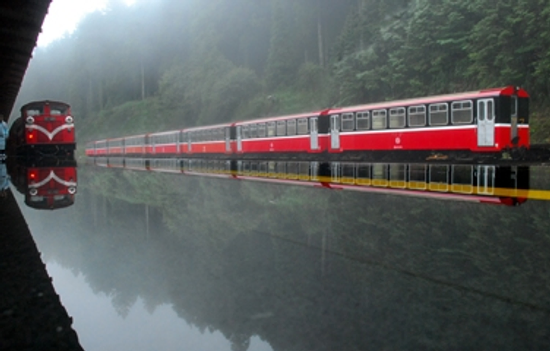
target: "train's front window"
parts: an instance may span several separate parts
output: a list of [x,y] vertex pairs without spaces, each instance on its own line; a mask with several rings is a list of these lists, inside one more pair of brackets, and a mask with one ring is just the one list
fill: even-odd
[[67,114],[68,108],[67,106],[59,104],[50,104],[50,114],[53,115],[63,115]]
[[42,108],[38,108],[34,107],[35,108],[30,108],[25,111],[27,116],[34,116],[41,115],[43,113],[43,109]]

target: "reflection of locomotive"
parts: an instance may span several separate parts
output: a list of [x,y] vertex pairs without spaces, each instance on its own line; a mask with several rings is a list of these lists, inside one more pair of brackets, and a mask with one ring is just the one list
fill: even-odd
[[487,154],[520,147],[529,148],[529,96],[525,90],[513,87],[506,87],[478,91],[378,103],[331,109],[309,113],[274,117],[139,135],[93,142],[86,146],[86,155],[93,156],[159,157],[200,157],[230,155],[234,158],[285,158],[309,155],[308,159],[319,159],[319,155],[329,155],[331,160],[342,160],[347,156],[363,160],[366,152],[377,155],[389,153],[393,156],[411,152],[429,155],[444,153],[450,155],[462,156],[468,153]]
[[518,205],[526,202],[526,192],[529,188],[529,168],[519,166],[418,164],[390,163],[353,163],[306,161],[256,160],[235,160],[156,158],[152,159],[134,158],[103,158],[96,158],[96,164],[99,166],[151,171],[258,181],[282,184],[321,187],[331,189],[423,197],[438,199],[467,201],[511,205]]
[[12,125],[10,129],[9,140],[9,149],[11,153],[22,154],[35,154],[51,156],[67,156],[72,157],[76,146],[75,141],[75,137],[74,120],[72,116],[70,106],[64,102],[46,101],[38,101],[26,104],[21,109],[21,116]]
[[68,207],[74,204],[77,187],[76,161],[66,161],[53,166],[30,166],[8,159],[8,168],[11,178],[12,183],[20,193],[25,196],[25,202],[27,206],[37,209],[48,209],[53,210]]

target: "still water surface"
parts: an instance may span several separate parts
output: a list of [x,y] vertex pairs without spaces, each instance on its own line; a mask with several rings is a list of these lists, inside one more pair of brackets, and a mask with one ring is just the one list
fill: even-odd
[[[541,350],[550,348],[550,202],[533,200],[513,206],[406,196],[402,194],[350,192],[280,184],[103,168],[86,165],[78,168],[78,192],[74,206],[56,211],[38,211],[21,206],[56,289],[73,322],[83,347],[88,350],[307,350],[460,349]],[[530,184],[548,190],[548,168],[536,168],[529,173]]]

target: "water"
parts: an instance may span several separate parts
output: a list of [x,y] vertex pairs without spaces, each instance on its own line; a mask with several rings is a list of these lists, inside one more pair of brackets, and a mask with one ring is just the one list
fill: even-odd
[[[153,161],[146,165],[157,172],[120,169],[118,160],[110,160],[111,168],[85,165],[78,167],[78,190],[73,206],[55,211],[24,209],[25,215],[62,302],[72,316],[83,347],[88,350],[123,349],[261,350],[470,349],[547,349],[550,314],[550,202],[544,201],[548,193],[548,168],[536,167],[515,169],[483,168],[447,168],[448,190],[443,192],[436,170],[422,179],[421,166],[370,165],[368,178],[364,168],[328,165],[308,166],[308,177],[299,171],[306,166],[243,162],[234,168],[207,163],[188,164],[186,170],[194,175],[177,174],[178,168],[168,161]],[[359,192],[353,179],[371,179]],[[142,168],[137,161],[133,161],[134,168]],[[539,191],[525,191],[526,185]]]

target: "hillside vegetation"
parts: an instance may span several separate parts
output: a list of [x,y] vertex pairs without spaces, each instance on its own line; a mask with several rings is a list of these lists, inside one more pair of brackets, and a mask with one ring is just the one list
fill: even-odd
[[89,15],[72,35],[36,52],[26,76],[17,106],[31,100],[46,98],[71,102],[78,120],[80,142],[119,135],[206,124],[343,105],[509,85],[524,86],[531,94],[532,142],[550,142],[550,123],[546,117],[549,105],[550,81],[550,3],[542,0],[466,0],[462,1],[404,0],[224,0],[142,1],[130,7],[113,0],[106,12]]

